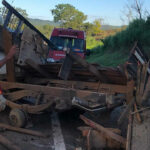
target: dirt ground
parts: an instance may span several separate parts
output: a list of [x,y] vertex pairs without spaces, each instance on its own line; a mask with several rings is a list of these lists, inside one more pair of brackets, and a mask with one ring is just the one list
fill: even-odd
[[[53,139],[53,135],[51,127],[51,113],[45,113],[43,114],[30,116],[30,120],[32,120],[32,124],[31,122],[29,124],[31,127],[27,129],[33,129],[31,130],[39,131],[43,133],[47,134],[50,136],[47,138],[43,138],[29,135],[23,134],[18,133],[10,131],[0,131],[0,134],[3,135],[11,141],[16,144],[22,149],[20,150],[53,150],[55,149]],[[64,140],[66,147],[67,150],[75,150],[76,147],[80,147],[82,144],[82,137],[80,131],[77,130],[77,127],[83,124],[79,119],[78,117],[79,113],[77,114],[76,115],[76,110],[71,110],[73,111],[62,112],[64,113],[59,113],[59,117],[61,126],[61,129],[63,134]],[[0,113],[0,122],[5,123],[9,123],[8,114],[9,116],[9,110]],[[4,146],[0,145],[0,150],[7,150]]]
[[[11,141],[16,144],[22,149],[20,150],[56,150],[55,146],[54,141],[52,126],[52,121],[51,117],[52,113],[49,112],[38,115],[30,115],[28,129],[30,129],[44,133],[49,135],[49,137],[48,138],[44,138],[23,134],[22,134],[10,131],[0,131],[0,134],[3,135]],[[86,150],[85,145],[85,141],[82,136],[80,131],[77,128],[81,126],[85,126],[85,124],[79,119],[79,115],[84,113],[86,116],[91,117],[96,116],[95,119],[99,118],[99,122],[100,121],[102,125],[109,127],[110,125],[108,119],[109,121],[109,114],[105,112],[105,113],[100,115],[100,116],[97,114],[93,114],[90,116],[82,111],[80,111],[78,109],[74,109],[65,112],[57,113],[58,115],[61,127],[62,134],[64,139],[65,147],[66,145],[66,150],[75,150],[75,148],[80,147],[84,148]],[[0,115],[0,122],[9,124],[8,114],[9,116],[9,112],[8,108],[5,112],[1,112]],[[0,150],[7,150],[5,147],[0,144]]]

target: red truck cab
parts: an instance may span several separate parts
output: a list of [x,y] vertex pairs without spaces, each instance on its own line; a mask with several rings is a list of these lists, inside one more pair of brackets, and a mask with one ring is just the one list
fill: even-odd
[[78,30],[74,30],[71,28],[66,29],[62,28],[54,28],[51,35],[50,40],[56,47],[55,49],[49,49],[49,52],[47,61],[50,62],[59,62],[64,59],[66,55],[64,50],[68,48],[69,48],[75,52],[83,58],[85,57],[86,45],[86,41],[85,32],[83,31]]

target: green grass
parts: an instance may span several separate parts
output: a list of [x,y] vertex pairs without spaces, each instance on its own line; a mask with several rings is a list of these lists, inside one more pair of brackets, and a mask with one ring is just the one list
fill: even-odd
[[116,35],[108,37],[103,41],[103,45],[97,46],[91,48],[91,54],[90,56],[86,58],[88,62],[93,63],[97,63],[104,66],[117,66],[117,65],[125,63],[125,62],[127,59],[130,51],[136,41],[137,41],[141,48],[141,49],[145,51],[148,57],[150,57],[150,17],[146,19],[148,20],[139,19],[135,20],[131,23],[129,25],[126,29],[122,31],[117,33]]
[[99,40],[96,40],[95,37],[89,36],[87,36],[86,41],[86,47],[87,49],[91,49],[91,50],[95,47],[104,45],[103,44],[103,42]]
[[124,64],[127,60],[128,56],[129,55],[125,54],[123,56],[122,51],[113,52],[113,53],[106,51],[108,52],[104,52],[106,53],[95,55],[97,54],[93,55],[91,56],[93,57],[87,57],[87,61],[90,63],[98,63],[99,65],[106,66],[110,66],[114,67],[119,65],[120,64]]

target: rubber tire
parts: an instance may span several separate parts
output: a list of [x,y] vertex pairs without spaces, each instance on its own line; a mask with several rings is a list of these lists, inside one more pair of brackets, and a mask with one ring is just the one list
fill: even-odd
[[10,122],[12,126],[19,127],[24,127],[26,125],[27,119],[25,112],[19,109],[13,109],[10,111],[9,118]]

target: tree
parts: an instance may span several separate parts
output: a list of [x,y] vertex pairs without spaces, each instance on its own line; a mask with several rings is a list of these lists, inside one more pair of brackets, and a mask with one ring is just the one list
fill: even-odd
[[[149,14],[147,10],[144,6],[144,0],[127,0],[127,4],[125,6],[124,10],[122,11],[126,19],[127,17],[128,21],[129,22],[133,21],[133,20],[138,18],[139,19],[143,19],[148,18],[146,17],[150,15]],[[122,17],[120,18],[123,20],[124,20]]]
[[100,30],[101,26],[101,20],[100,19],[96,19],[95,21],[94,19],[93,26],[93,33],[97,35],[98,34],[101,32],[101,28]]
[[59,4],[54,7],[56,8],[51,10],[53,17],[54,15],[54,20],[55,22],[59,22],[61,25],[61,26],[66,28],[71,27],[75,29],[81,29],[85,20],[87,19],[87,16],[83,14],[84,13],[78,10],[73,6],[69,4]]
[[83,29],[86,33],[87,35],[91,35],[93,32],[94,25],[91,23],[87,22],[83,24]]
[[[28,15],[25,9],[23,9],[18,7],[14,8],[23,16],[26,18],[28,17]],[[5,7],[0,7],[0,15],[1,13],[3,17],[4,16],[5,17],[8,11]]]
[[[17,24],[18,26],[19,19],[20,18],[18,18],[13,15],[12,15],[10,19],[11,25],[11,29],[14,29],[12,30],[16,29]],[[4,7],[0,7],[1,21],[1,25],[3,23],[4,19],[5,19],[8,12],[8,11],[9,10]],[[15,8],[20,14],[26,18],[28,17],[28,15],[25,9],[23,9],[18,7],[16,8]],[[23,30],[25,26],[24,23],[21,29]]]
[[20,14],[26,18],[28,17],[28,15],[25,9],[23,9],[18,7],[16,8],[15,8]]
[[135,11],[138,15],[139,17],[137,18],[142,19],[143,7],[143,2],[140,0],[134,0],[134,5],[133,3],[131,7],[135,10]]

